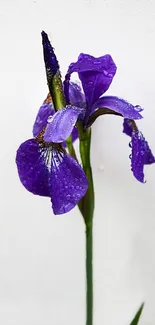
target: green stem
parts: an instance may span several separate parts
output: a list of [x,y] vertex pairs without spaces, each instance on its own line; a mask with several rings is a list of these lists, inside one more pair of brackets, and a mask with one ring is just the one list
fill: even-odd
[[48,80],[48,84],[49,88],[51,94],[54,107],[56,111],[66,106],[65,97],[64,98],[63,87],[60,72],[58,71],[52,78]]
[[88,180],[88,189],[85,195],[79,203],[79,208],[83,216],[85,222],[86,228],[86,287],[87,285],[86,294],[86,325],[93,325],[93,224],[94,202],[94,190],[92,172],[90,158],[91,133],[90,129],[83,131],[82,127],[79,123],[78,126],[79,135],[80,143],[80,152],[82,163],[83,168]]
[[81,200],[78,205],[81,212],[84,218],[86,225],[88,225],[92,223],[93,216],[94,210],[94,190],[92,172],[90,159],[90,155],[91,135],[91,131],[92,130],[88,129],[85,131],[83,131],[79,123],[78,127],[80,143],[80,154],[82,162],[83,169],[87,177],[88,183],[88,189],[85,195]]
[[93,325],[93,224],[86,226],[86,282],[87,286],[86,297],[86,325]]
[[72,141],[72,135],[70,135],[66,140],[66,142],[69,154],[78,162],[78,161],[74,147]]

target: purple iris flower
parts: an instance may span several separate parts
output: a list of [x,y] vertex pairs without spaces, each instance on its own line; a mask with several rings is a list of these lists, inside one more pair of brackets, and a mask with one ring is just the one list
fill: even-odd
[[145,139],[142,133],[138,129],[134,121],[129,119],[124,119],[123,128],[123,132],[127,135],[131,137],[131,141],[129,145],[131,148],[132,152],[130,156],[131,162],[131,168],[136,179],[143,183],[145,182],[144,177],[144,166],[150,164],[155,163],[155,158],[152,153],[149,147],[148,143]]
[[[56,112],[51,120],[48,124],[44,136],[45,141],[63,142],[71,133],[78,120],[82,122],[84,128],[91,126],[91,125],[99,115],[108,114],[113,114],[122,116],[125,118],[136,120],[142,118],[140,111],[142,110],[140,106],[134,106],[123,99],[113,96],[107,96],[101,97],[109,87],[116,72],[116,66],[111,56],[107,55],[98,58],[85,54],[80,54],[77,62],[70,65],[64,81],[64,90],[67,106]],[[70,77],[73,72],[77,72],[81,81],[84,93],[81,90],[79,86],[70,82]]]
[[[78,121],[82,122],[83,130],[91,126],[98,116],[105,114],[112,114],[124,117],[125,125],[125,130],[124,132],[132,137],[132,161],[131,168],[136,179],[141,182],[144,182],[144,177],[143,168],[145,164],[151,164],[155,162],[155,159],[151,152],[147,143],[142,135],[138,130],[131,132],[129,125],[133,123],[134,121],[142,118],[141,114],[142,108],[138,105],[134,106],[123,99],[113,96],[102,96],[109,87],[116,72],[116,66],[111,56],[107,55],[97,58],[94,57],[87,54],[80,54],[77,62],[70,64],[64,82],[64,90],[67,106],[55,113],[48,123],[44,136],[44,140],[47,141],[61,142],[66,140],[76,126]],[[83,92],[80,87],[80,86],[70,81],[71,74],[77,72],[83,88]],[[143,155],[143,150],[146,153]]]
[[[83,132],[90,127],[97,117],[104,114],[114,114],[124,117],[124,132],[128,135],[132,137],[132,169],[134,176],[143,183],[144,179],[143,169],[144,165],[154,163],[155,159],[152,154],[147,143],[141,133],[133,127],[134,120],[142,119],[140,112],[142,111],[141,106],[134,106],[123,99],[113,96],[107,96],[101,97],[109,87],[116,72],[116,66],[111,56],[107,55],[98,58],[85,54],[80,54],[78,61],[70,65],[62,87],[58,61],[55,55],[46,33],[42,32],[45,67],[50,94],[39,109],[33,128],[33,138],[22,143],[17,151],[16,161],[20,180],[26,189],[36,195],[51,197],[52,207],[55,214],[61,214],[70,211],[86,193],[88,186],[88,181],[82,168],[74,158],[67,154],[65,147],[65,140],[72,134],[73,142],[78,136],[77,127],[79,122],[83,128]],[[82,92],[80,86],[70,81],[70,77],[73,72],[77,72],[83,87]]]

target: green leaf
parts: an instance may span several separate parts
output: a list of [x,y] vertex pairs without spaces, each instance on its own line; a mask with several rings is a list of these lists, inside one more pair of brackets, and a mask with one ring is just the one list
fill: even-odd
[[142,313],[144,305],[144,304],[143,302],[139,309],[134,318],[130,324],[131,325],[137,325],[139,322],[140,317]]

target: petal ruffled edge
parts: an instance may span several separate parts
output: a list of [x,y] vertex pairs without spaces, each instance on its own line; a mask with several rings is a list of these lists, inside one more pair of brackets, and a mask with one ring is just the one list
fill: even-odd
[[155,158],[153,154],[152,153],[147,141],[145,139],[142,133],[138,129],[136,124],[134,120],[124,119],[123,128],[123,132],[127,135],[131,137],[131,142],[129,143],[129,147],[132,148],[132,154],[130,155],[131,163],[131,169],[134,175],[137,180],[143,183],[145,183],[144,178],[144,165],[149,165],[153,163],[155,163]]
[[146,141],[141,132],[137,131],[132,133],[132,149],[131,164],[131,168],[136,179],[141,182],[144,183],[145,183],[144,176],[144,165],[149,164],[155,163],[155,158],[152,153],[147,142]]
[[136,179],[142,183],[145,183],[144,176],[144,167],[145,165],[149,165],[153,163],[155,163],[155,158],[153,154],[152,153],[147,141],[145,139],[142,133],[142,132],[139,131],[135,121],[128,119],[124,119],[123,128],[123,133],[131,137],[131,142],[129,143],[129,147],[132,148],[132,152],[130,156],[131,162],[131,169]]

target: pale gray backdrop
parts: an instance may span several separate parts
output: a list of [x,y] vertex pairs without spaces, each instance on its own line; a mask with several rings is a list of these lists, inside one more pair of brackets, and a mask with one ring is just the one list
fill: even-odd
[[[0,189],[0,325],[84,325],[85,314],[84,263],[85,256],[84,229],[83,222],[77,208],[64,216],[54,216],[48,199],[33,196],[24,189],[19,181],[14,160],[16,150],[20,143],[32,135],[32,125],[38,109],[47,93],[47,87],[42,52],[40,32],[43,28],[50,36],[60,62],[63,76],[69,63],[76,60],[79,53],[83,52],[98,56],[110,53],[118,66],[117,74],[107,94],[117,95],[144,107],[144,119],[138,124],[155,152],[155,0],[84,0],[56,0],[0,0],[0,110],[1,114]],[[144,300],[146,304],[141,325],[155,325],[155,165],[146,168],[146,185],[137,182],[130,171],[128,137],[122,134],[122,118],[109,116],[98,119],[93,126],[92,145],[92,163],[96,195],[94,242],[94,282],[95,288],[94,325],[128,325],[140,303]]]

